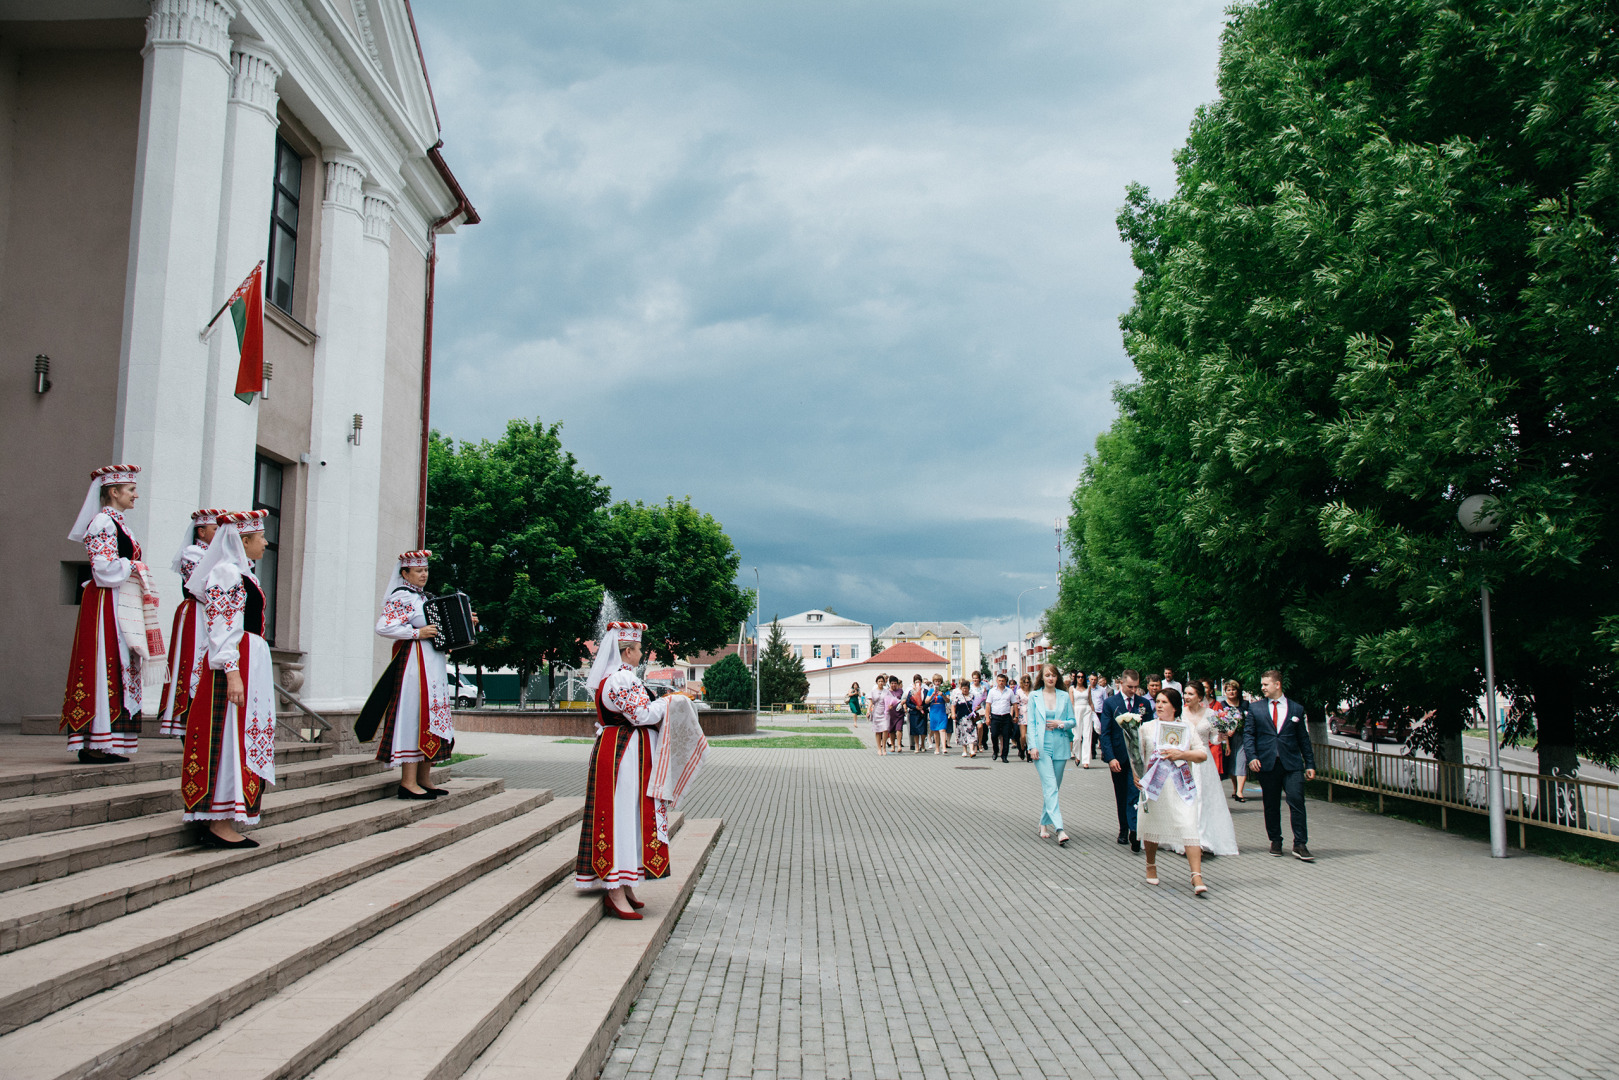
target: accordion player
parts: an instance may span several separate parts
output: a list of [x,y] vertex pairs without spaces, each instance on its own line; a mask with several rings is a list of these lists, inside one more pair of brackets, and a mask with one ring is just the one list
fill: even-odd
[[438,635],[430,640],[431,645],[439,651],[448,652],[475,644],[476,630],[469,598],[464,592],[457,591],[443,596],[429,598],[423,601],[423,613],[429,624],[438,629]]

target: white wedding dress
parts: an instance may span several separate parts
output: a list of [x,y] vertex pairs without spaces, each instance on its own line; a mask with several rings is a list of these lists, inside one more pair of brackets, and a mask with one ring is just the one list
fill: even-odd
[[[1204,852],[1216,855],[1235,855],[1239,853],[1233,825],[1218,772],[1211,757],[1193,765],[1198,791],[1196,805],[1200,846]],[[1212,715],[1206,708],[1198,718],[1186,713],[1183,718],[1191,723],[1205,746],[1212,742],[1215,734]],[[1169,844],[1177,853],[1184,853],[1184,844]]]

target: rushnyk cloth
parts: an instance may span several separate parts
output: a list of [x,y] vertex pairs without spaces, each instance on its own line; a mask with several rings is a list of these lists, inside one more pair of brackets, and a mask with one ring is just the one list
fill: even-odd
[[701,727],[697,712],[690,699],[681,693],[668,697],[661,741],[646,793],[650,797],[666,801],[671,809],[677,809],[686,789],[701,771],[709,751],[709,743]]

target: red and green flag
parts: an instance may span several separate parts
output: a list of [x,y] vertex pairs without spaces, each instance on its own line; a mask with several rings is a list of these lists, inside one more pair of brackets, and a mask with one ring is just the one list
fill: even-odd
[[239,352],[238,368],[234,393],[239,400],[251,405],[255,394],[263,392],[263,301],[264,289],[262,281],[263,264],[259,263],[226,303],[235,329]]

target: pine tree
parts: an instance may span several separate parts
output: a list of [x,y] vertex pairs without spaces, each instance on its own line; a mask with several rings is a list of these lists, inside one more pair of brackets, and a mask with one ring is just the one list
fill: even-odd
[[752,674],[747,664],[735,653],[722,658],[705,672],[703,683],[704,700],[734,709],[751,708],[754,701],[754,686]]
[[802,702],[808,693],[809,682],[800,659],[792,655],[778,621],[773,619],[764,652],[761,658],[760,688],[762,705]]

